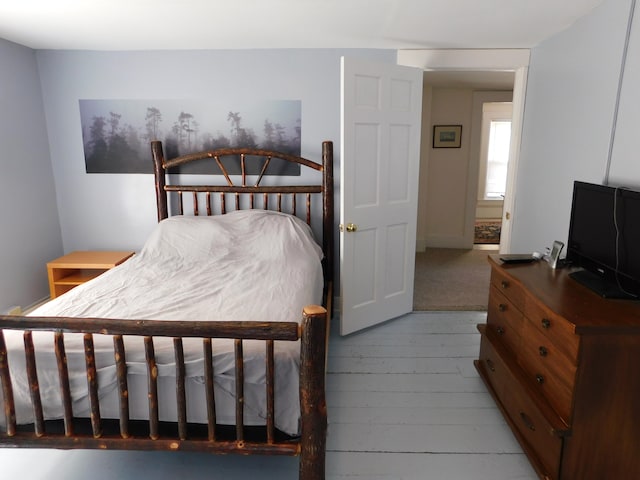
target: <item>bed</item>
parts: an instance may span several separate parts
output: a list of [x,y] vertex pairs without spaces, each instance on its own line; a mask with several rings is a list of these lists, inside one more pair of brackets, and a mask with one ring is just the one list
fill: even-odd
[[[294,155],[251,148],[226,148],[166,159],[160,141],[152,142],[158,223],[140,251],[121,265],[47,303],[25,316],[0,316],[0,380],[1,390],[0,447],[156,450],[300,456],[299,479],[309,480],[324,479],[327,419],[324,387],[332,292],[333,242],[333,143],[322,143],[322,163]],[[279,162],[295,163],[312,182],[303,185],[270,176],[268,169]],[[219,175],[176,175],[175,170],[197,162]]]

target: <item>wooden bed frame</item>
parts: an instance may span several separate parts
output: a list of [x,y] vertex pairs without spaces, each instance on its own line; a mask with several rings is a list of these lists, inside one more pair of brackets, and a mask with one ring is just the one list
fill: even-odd
[[[311,225],[313,207],[311,198],[321,198],[324,260],[324,306],[305,306],[299,322],[268,322],[242,321],[214,322],[142,320],[138,321],[90,318],[0,316],[0,381],[4,402],[6,428],[0,427],[0,446],[41,448],[193,451],[203,452],[300,456],[299,476],[300,480],[320,480],[325,478],[325,455],[327,420],[324,386],[332,291],[333,251],[333,142],[323,142],[321,164],[296,156],[271,151],[243,148],[232,148],[186,155],[165,161],[161,142],[151,142],[154,163],[158,220],[166,219],[170,212],[198,215],[213,215],[244,208],[261,208],[282,211],[303,217]],[[184,361],[182,338],[201,338],[206,359],[211,359],[211,338],[234,339],[236,364],[236,426],[216,425],[212,364],[205,365],[205,383],[208,425],[187,424]],[[299,391],[301,415],[301,433],[299,437],[289,437],[274,427],[274,341],[299,341],[301,345]],[[266,375],[267,421],[265,427],[248,427],[243,423],[243,376],[242,343],[246,339],[264,340],[266,350]],[[41,404],[32,331],[53,331],[64,420],[45,420]],[[93,342],[93,335],[113,335],[120,402],[119,419],[101,419]],[[149,418],[143,421],[129,419],[126,355],[123,340],[125,334],[144,337],[147,366]],[[26,373],[30,387],[34,424],[17,425],[11,377],[3,330],[24,330]],[[157,372],[153,344],[153,337],[173,337],[176,365],[176,388],[177,422],[160,422],[158,416]],[[91,414],[90,418],[74,417],[63,337],[68,333],[84,333],[86,368]],[[264,176],[273,159],[281,159],[318,172],[321,179],[316,185],[261,186]],[[203,159],[212,163],[212,172],[223,174],[225,185],[172,185],[169,172],[175,167]],[[263,166],[255,184],[249,185],[246,164],[250,157],[258,157]],[[223,159],[231,157],[240,164],[241,184],[235,185]],[[185,212],[184,196],[191,197],[192,213]],[[169,201],[169,195],[175,195],[177,202]],[[304,213],[296,206],[304,203]]]

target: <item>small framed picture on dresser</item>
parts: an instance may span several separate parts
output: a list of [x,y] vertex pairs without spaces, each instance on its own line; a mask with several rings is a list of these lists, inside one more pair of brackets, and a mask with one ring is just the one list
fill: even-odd
[[564,246],[564,243],[557,240],[553,242],[552,248],[550,254],[548,258],[548,262],[554,270],[558,265],[560,254]]

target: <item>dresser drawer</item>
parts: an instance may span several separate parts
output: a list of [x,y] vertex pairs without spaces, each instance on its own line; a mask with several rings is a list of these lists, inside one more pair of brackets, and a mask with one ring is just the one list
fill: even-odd
[[516,308],[512,302],[499,291],[496,287],[491,285],[488,306],[487,325],[505,345],[516,353],[520,345],[521,331],[524,320],[523,314]]
[[478,367],[482,377],[496,398],[502,410],[527,454],[534,464],[537,471],[552,479],[557,479],[562,449],[563,436],[568,433],[566,425],[552,409],[540,394],[527,385],[524,372],[516,365],[512,367],[513,358],[492,332],[480,324],[479,329],[482,334]]
[[525,450],[543,478],[558,479],[563,442],[562,432],[557,431],[547,419],[533,399],[526,393],[526,389],[515,380],[506,390],[503,399],[503,406],[511,421],[512,426],[516,429],[516,434],[519,438]]
[[541,304],[533,297],[527,296],[525,300],[524,314],[537,330],[549,339],[555,345],[558,350],[562,351],[573,364],[577,366],[578,360],[579,338],[574,332],[574,325]]
[[519,310],[524,310],[524,300],[525,294],[521,285],[516,282],[504,273],[504,272],[493,267],[491,274],[491,285],[496,287],[498,291],[502,292]]
[[518,357],[518,361],[523,370],[527,373],[529,378],[537,388],[565,421],[569,422],[571,417],[573,390],[576,372],[576,367],[561,350],[535,327],[533,323],[525,319],[521,336],[527,340],[522,342]]
[[[511,379],[508,375],[508,371],[505,364],[500,356],[487,336],[483,334],[481,338],[479,361],[481,367],[485,374],[485,380],[489,383],[491,388],[500,399],[503,396]],[[485,330],[480,326],[480,331],[485,334]]]

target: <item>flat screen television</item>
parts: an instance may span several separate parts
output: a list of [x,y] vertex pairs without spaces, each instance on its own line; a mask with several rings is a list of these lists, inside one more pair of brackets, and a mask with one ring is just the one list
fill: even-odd
[[569,274],[572,278],[604,297],[640,299],[640,192],[627,189],[575,181],[574,188],[566,260],[573,266],[581,268]]

